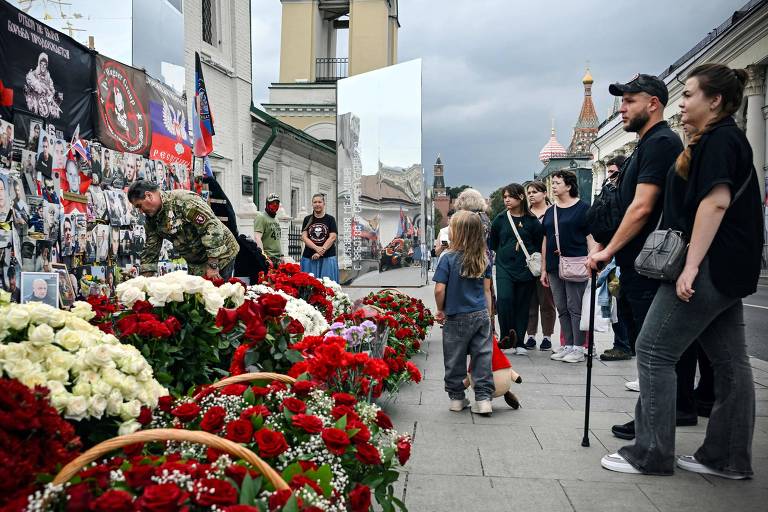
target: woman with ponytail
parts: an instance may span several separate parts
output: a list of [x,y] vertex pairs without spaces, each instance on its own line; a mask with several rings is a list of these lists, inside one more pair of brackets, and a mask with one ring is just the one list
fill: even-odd
[[[751,148],[742,130],[737,127],[732,116],[740,108],[747,76],[745,70],[734,70],[721,64],[705,64],[693,69],[686,81],[680,105],[683,123],[690,142],[668,174],[661,227],[681,231],[689,243],[684,268],[677,281],[661,284],[638,338],[636,347],[641,396],[636,409],[634,444],[602,458],[603,468],[621,472],[664,475],[673,473],[675,462],[680,469],[732,479],[748,478],[752,475],[751,450],[755,410],[753,378],[746,351],[742,298],[755,292],[759,276],[763,234],[761,201]],[[675,457],[675,363],[697,337],[714,368],[715,400],[703,445],[694,454]]]

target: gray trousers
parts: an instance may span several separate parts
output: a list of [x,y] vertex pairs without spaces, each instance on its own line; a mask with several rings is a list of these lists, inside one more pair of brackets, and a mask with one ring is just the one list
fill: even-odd
[[648,474],[672,474],[674,466],[676,403],[676,380],[675,365],[683,353],[697,338],[713,366],[715,399],[703,444],[694,455],[698,461],[714,469],[739,475],[752,475],[751,452],[755,410],[755,397],[752,373],[746,350],[742,300],[722,295],[711,282],[708,262],[705,258],[694,284],[695,294],[688,303],[678,300],[674,283],[661,283],[639,335],[636,346],[640,391],[635,418],[636,439],[634,444],[620,449],[619,453],[636,468]]
[[[588,282],[574,282],[562,280],[556,271],[547,273],[548,278],[558,316],[565,345],[584,346],[586,341],[586,333],[580,330],[580,324],[582,312],[582,301]],[[588,315],[588,311],[583,313]]]
[[445,389],[451,400],[459,400],[465,398],[465,388],[463,382],[467,375],[467,355],[471,355],[471,372],[476,400],[492,399],[495,389],[492,372],[492,343],[490,318],[486,309],[476,312],[453,315],[446,318],[443,330],[443,351],[445,371]]

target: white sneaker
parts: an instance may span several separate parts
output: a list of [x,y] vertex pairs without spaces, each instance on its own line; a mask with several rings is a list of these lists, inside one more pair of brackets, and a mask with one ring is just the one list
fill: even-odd
[[493,411],[491,401],[490,399],[483,400],[477,401],[472,405],[471,410],[473,413],[482,415],[486,416],[490,416]]
[[564,357],[568,355],[573,348],[573,346],[569,345],[565,345],[567,346],[562,346],[560,350],[554,353],[550,356],[550,359],[559,361],[563,359]]
[[601,466],[608,470],[624,473],[635,474],[642,474],[642,472],[637,469],[628,462],[618,453],[615,453],[603,456],[601,460]]
[[635,380],[633,381],[629,381],[625,383],[626,390],[627,389],[631,391],[638,392],[640,391],[639,380]]
[[521,356],[525,356],[528,355],[528,350],[523,347],[518,346],[515,350],[515,355]]
[[460,400],[451,400],[450,411],[456,412],[460,412],[464,409],[469,406],[470,403],[468,399],[465,398]]
[[580,347],[576,347],[574,346],[568,354],[564,356],[561,360],[562,362],[573,363],[583,362],[586,359],[584,350]]
[[676,465],[680,468],[689,471],[702,474],[709,474],[728,479],[739,480],[750,478],[748,476],[728,473],[708,467],[701,463],[693,456],[686,455],[676,456]]

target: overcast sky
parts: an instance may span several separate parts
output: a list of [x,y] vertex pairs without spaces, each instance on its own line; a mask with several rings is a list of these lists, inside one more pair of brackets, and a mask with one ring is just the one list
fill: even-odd
[[[660,73],[744,4],[747,0],[646,0],[638,3],[619,0],[539,0],[535,2],[516,0],[400,0],[399,61],[423,58],[423,163],[429,174],[437,154],[442,153],[447,185],[471,184],[487,194],[508,182],[529,180],[541,167],[537,155],[549,138],[550,120],[554,116],[559,141],[567,147],[582,104],[583,88],[581,81],[588,60],[595,81],[593,98],[601,121],[606,118],[614,101],[607,91],[609,82],[629,80],[636,72]],[[68,15],[79,12],[92,19],[78,19],[75,25],[88,30],[74,35],[83,40],[88,33],[96,33],[97,49],[114,58],[130,63],[130,3],[116,0],[69,0]],[[268,85],[279,78],[281,4],[279,0],[252,0],[253,91],[255,104],[268,101]],[[31,13],[41,18],[43,1],[38,0]],[[67,20],[55,18],[48,22],[60,30]],[[54,14],[59,10],[52,4],[48,10]]]
[[[636,72],[659,74],[744,4],[747,0],[647,0],[640,2],[609,0],[541,0],[534,2],[515,0],[400,0],[399,61],[423,58],[423,164],[430,174],[436,155],[441,152],[447,185],[471,184],[486,194],[509,182],[526,180],[541,168],[537,155],[549,137],[551,116],[555,117],[558,140],[567,147],[582,104],[584,70],[588,60],[595,80],[593,97],[600,121],[606,118],[614,101],[607,91],[609,82],[629,80]],[[267,102],[269,82],[277,81],[279,66],[280,24],[280,0],[253,0],[254,101]]]

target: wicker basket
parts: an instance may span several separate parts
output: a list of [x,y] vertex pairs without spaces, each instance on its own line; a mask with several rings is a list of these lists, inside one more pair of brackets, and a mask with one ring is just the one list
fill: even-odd
[[194,397],[196,400],[202,396],[208,391],[212,389],[218,389],[229,385],[258,380],[271,380],[291,384],[296,382],[295,378],[283,374],[264,372],[252,372],[228,377],[211,384],[208,386]]
[[396,288],[383,288],[378,292],[384,292],[389,294],[403,297],[410,298],[410,296]]
[[68,481],[87,465],[112,451],[132,444],[159,441],[182,441],[199,443],[226,453],[249,463],[258,471],[278,490],[290,489],[279,473],[251,451],[239,444],[206,432],[177,429],[150,429],[110,439],[91,448],[65,466],[54,478],[53,484],[62,484]]

